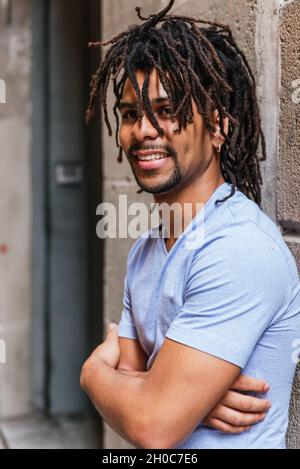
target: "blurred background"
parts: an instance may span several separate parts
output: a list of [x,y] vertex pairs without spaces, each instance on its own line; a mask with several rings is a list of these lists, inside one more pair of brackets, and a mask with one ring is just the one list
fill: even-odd
[[[102,423],[79,386],[80,369],[86,357],[100,343],[106,322],[119,320],[122,307],[122,295],[127,253],[133,241],[129,239],[101,240],[96,237],[96,208],[102,201],[118,203],[118,194],[127,194],[129,203],[143,200],[149,203],[153,200],[145,194],[137,195],[137,187],[127,162],[118,165],[114,138],[110,139],[98,114],[87,128],[83,119],[88,101],[90,77],[99,64],[100,50],[87,48],[88,42],[111,38],[138,20],[133,7],[141,6],[146,16],[166,6],[167,0],[0,0],[0,448],[126,448],[127,444]],[[173,12],[225,22],[231,26],[255,73],[264,129],[267,140],[268,159],[263,166],[263,208],[281,229],[300,266],[300,166],[299,153],[300,93],[297,89],[300,77],[300,0],[283,1],[279,0],[177,0]],[[300,381],[296,376],[290,411],[289,447],[300,448]],[[109,101],[113,105],[113,97],[110,89]]]

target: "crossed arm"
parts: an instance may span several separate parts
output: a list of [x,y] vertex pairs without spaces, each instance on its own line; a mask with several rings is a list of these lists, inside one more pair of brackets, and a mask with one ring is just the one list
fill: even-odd
[[[132,340],[129,345],[127,339],[118,339],[117,328],[110,330],[104,343],[98,347],[84,365],[81,377],[81,386],[87,392],[98,411],[110,426],[125,439],[138,448],[172,448],[178,445],[188,437],[199,423],[204,421],[208,415],[221,401],[236,380],[240,374],[241,369],[230,363],[174,341],[166,339],[149,371],[144,371],[145,363],[142,350]],[[268,405],[266,400],[259,400],[264,406]],[[260,382],[260,387],[265,384]]]

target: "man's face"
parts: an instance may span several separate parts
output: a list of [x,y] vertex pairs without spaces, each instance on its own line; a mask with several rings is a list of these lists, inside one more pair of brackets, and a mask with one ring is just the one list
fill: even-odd
[[[178,128],[178,121],[170,122],[170,109],[168,97],[159,79],[157,71],[153,69],[150,76],[149,89],[148,93],[153,112],[159,124],[164,130],[164,136],[160,136],[158,132],[153,126],[143,107],[144,116],[141,122],[137,118],[137,98],[129,78],[125,84],[120,106],[122,120],[120,128],[120,143],[127,157],[138,185],[147,193],[160,194],[180,190],[186,186],[193,183],[203,175],[211,163],[214,154],[210,134],[207,130],[202,117],[198,112],[194,100],[193,102],[194,122],[179,133],[175,132]],[[144,81],[144,71],[136,71],[136,77],[141,91]]]

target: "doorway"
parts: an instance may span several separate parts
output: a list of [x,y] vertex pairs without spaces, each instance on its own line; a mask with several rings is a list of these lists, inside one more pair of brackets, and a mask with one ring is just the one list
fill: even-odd
[[35,408],[51,416],[80,414],[90,408],[89,402],[79,385],[80,370],[85,358],[100,341],[102,334],[102,243],[96,237],[96,206],[102,201],[101,135],[99,118],[96,117],[89,128],[84,127],[84,113],[88,102],[89,80],[100,59],[98,50],[88,50],[87,43],[100,38],[100,0],[32,0],[33,54],[32,87],[33,101],[32,124],[33,232],[33,299],[32,350],[33,364],[32,397]]

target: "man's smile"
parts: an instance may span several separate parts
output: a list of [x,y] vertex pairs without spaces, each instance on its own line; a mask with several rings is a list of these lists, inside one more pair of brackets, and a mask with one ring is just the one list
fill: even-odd
[[167,152],[160,150],[140,150],[133,153],[136,159],[138,167],[144,170],[149,170],[158,169],[162,167],[171,157]]
[[150,170],[162,168],[167,162],[171,157],[167,155],[163,156],[164,155],[153,154],[152,155],[146,158],[147,157],[140,158],[139,156],[137,159],[137,166],[142,169],[145,170]]

